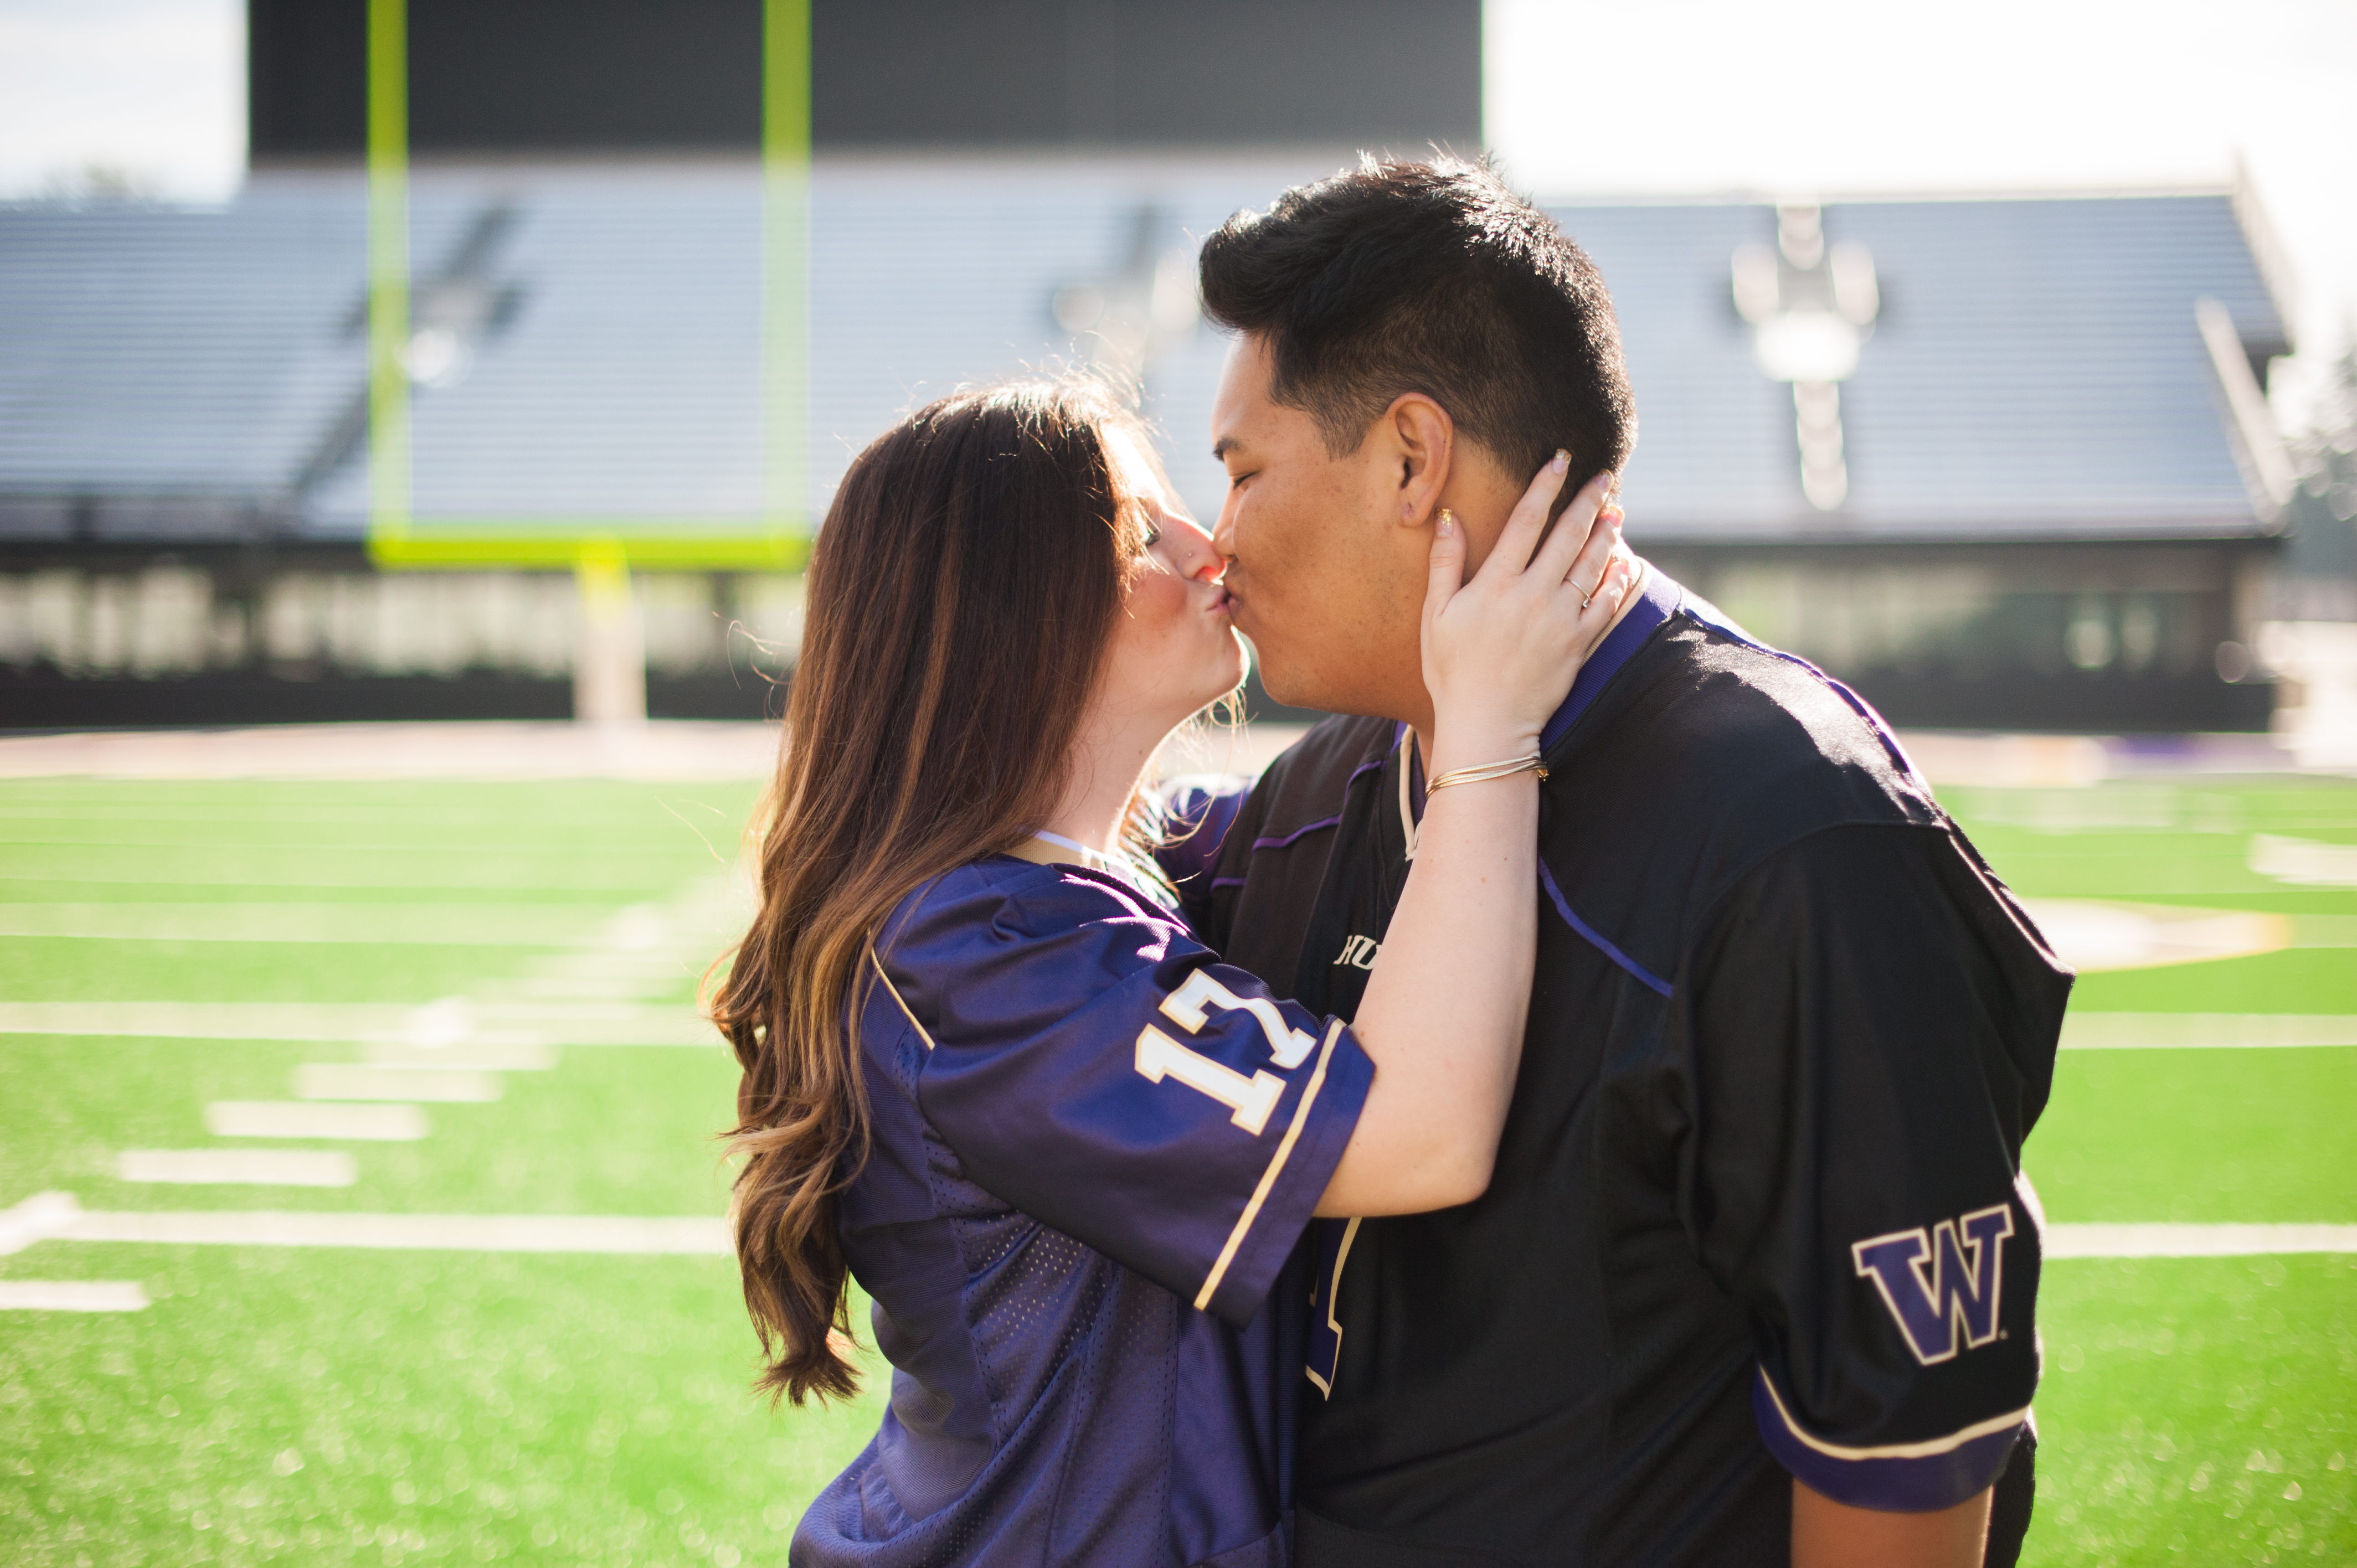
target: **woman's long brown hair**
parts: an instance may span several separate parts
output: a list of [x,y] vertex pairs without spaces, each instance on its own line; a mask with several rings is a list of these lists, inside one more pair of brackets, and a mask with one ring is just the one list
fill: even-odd
[[1144,544],[1143,522],[1118,495],[1103,437],[1133,418],[1090,384],[1032,381],[939,400],[877,439],[850,467],[816,542],[809,566],[804,640],[791,688],[780,767],[756,822],[760,908],[707,1004],[744,1069],[729,1149],[743,1159],[731,1205],[745,1297],[763,1350],[762,1387],[773,1399],[847,1398],[858,1383],[829,1331],[848,1333],[847,1268],[836,1228],[837,1197],[866,1159],[870,1132],[855,1023],[872,980],[867,958],[885,917],[922,882],[978,856],[1011,847],[1052,813],[1105,639]]

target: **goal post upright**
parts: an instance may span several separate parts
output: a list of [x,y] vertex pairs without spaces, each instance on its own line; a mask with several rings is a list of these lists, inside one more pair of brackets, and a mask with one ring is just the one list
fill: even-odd
[[367,0],[365,51],[365,152],[368,371],[369,542],[373,554],[382,546],[396,551],[409,534],[413,463],[410,433],[410,385],[404,354],[409,338],[408,105],[405,0]]
[[405,358],[412,328],[409,219],[409,95],[406,0],[367,0],[366,108],[369,556],[381,568],[568,571],[602,582],[617,571],[797,571],[807,558],[812,523],[808,499],[811,79],[811,0],[762,0],[758,409],[759,512],[752,516],[425,517],[414,515],[411,383]]
[[763,501],[773,532],[799,532],[807,512],[808,397],[810,350],[810,212],[812,124],[811,0],[763,0],[762,252],[761,399]]

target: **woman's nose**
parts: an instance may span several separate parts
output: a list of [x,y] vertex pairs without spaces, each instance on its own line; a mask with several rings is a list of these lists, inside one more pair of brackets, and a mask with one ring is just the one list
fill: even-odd
[[1192,520],[1173,518],[1163,530],[1172,565],[1184,576],[1191,580],[1216,581],[1224,572],[1225,561],[1214,545],[1210,534]]

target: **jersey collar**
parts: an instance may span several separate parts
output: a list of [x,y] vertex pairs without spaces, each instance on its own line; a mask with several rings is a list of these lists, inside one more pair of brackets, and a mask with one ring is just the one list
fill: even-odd
[[1168,907],[1172,900],[1157,887],[1157,879],[1146,867],[1132,857],[1096,851],[1060,835],[1038,832],[1001,853],[1010,858],[1041,865],[1077,866],[1114,879],[1157,904]]
[[1581,667],[1566,699],[1544,727],[1539,744],[1542,752],[1553,748],[1646,640],[1677,609],[1685,594],[1682,586],[1650,562],[1635,604]]
[[[1567,695],[1543,730],[1538,749],[1551,750],[1644,642],[1679,607],[1686,596],[1683,587],[1650,562],[1635,604],[1581,667]],[[1359,770],[1380,765],[1384,757],[1395,754],[1399,757],[1398,809],[1408,860],[1414,860],[1419,834],[1423,794],[1411,776],[1416,764],[1414,749],[1404,745],[1411,727],[1401,720],[1395,725],[1389,750]]]

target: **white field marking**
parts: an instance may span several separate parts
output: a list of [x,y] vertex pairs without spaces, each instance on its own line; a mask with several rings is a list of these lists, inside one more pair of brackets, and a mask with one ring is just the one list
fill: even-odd
[[80,776],[122,779],[451,779],[611,778],[655,780],[762,779],[776,768],[780,726],[770,723],[659,720],[614,728],[558,721],[286,725],[231,730],[85,733],[0,740],[0,778]]
[[374,1041],[364,1045],[363,1060],[371,1066],[393,1069],[468,1069],[483,1072],[544,1071],[555,1067],[556,1052],[544,1043],[529,1039],[511,1042],[488,1041],[479,1036],[443,1046],[422,1046],[402,1041]]
[[630,1005],[613,1003],[546,1001],[543,1002],[486,1003],[478,1009],[487,1022],[520,1030],[557,1044],[585,1046],[647,1046],[712,1047],[721,1043],[716,1029],[690,1004]]
[[2024,898],[2022,904],[2061,959],[2081,972],[2142,968],[2211,961],[2276,951],[2295,945],[2294,918],[2278,914],[2127,904],[2083,899]]
[[207,1129],[219,1137],[376,1141],[418,1141],[429,1135],[425,1114],[416,1104],[371,1104],[267,1101],[218,1101],[206,1106]]
[[305,903],[29,903],[0,904],[0,936],[151,940],[382,944],[480,944],[526,947],[567,947],[587,933],[578,908],[564,905]]
[[0,1209],[0,1255],[13,1254],[38,1240],[63,1234],[81,1216],[80,1205],[72,1195],[56,1190],[34,1194],[10,1208]]
[[2042,1253],[2047,1259],[2174,1257],[2208,1257],[2326,1252],[2357,1252],[2357,1225],[2309,1224],[2067,1223],[2048,1225],[2043,1231]]
[[0,1280],[0,1311],[47,1311],[96,1313],[133,1312],[145,1309],[151,1304],[142,1286],[136,1282]]
[[643,950],[656,948],[673,934],[673,922],[669,913],[660,905],[640,902],[618,911],[602,926],[597,945],[620,950]]
[[485,994],[522,1001],[542,1000],[605,999],[634,1002],[672,990],[693,978],[692,972],[678,966],[657,977],[626,973],[561,976],[531,976],[488,983],[482,988]]
[[589,947],[532,961],[521,976],[493,982],[479,989],[485,999],[514,1004],[579,1000],[635,1001],[695,983],[726,944],[726,937],[716,935],[692,944],[644,950],[623,947]]
[[430,804],[397,804],[382,800],[341,807],[296,806],[282,800],[268,807],[206,806],[170,794],[134,804],[78,797],[70,790],[44,794],[16,790],[11,797],[27,803],[0,806],[0,821],[42,821],[147,825],[160,822],[385,828],[432,830],[445,826],[490,827],[516,833],[554,825],[595,832],[608,824],[607,817],[562,815],[534,807],[518,811],[443,810]]
[[472,1037],[479,1030],[470,1000],[463,996],[446,996],[416,1008],[405,1018],[401,1037],[408,1044],[432,1047],[446,1047]]
[[2261,833],[2252,836],[2248,865],[2254,873],[2298,886],[2357,887],[2357,845],[2339,844]]
[[89,1003],[0,1004],[0,1033],[200,1038],[339,1040],[381,1032],[389,1034],[402,1020],[404,1009],[377,1004],[320,1004],[145,1003],[122,1002]]
[[1991,790],[1975,796],[1967,813],[1975,822],[2024,829],[2043,834],[2059,835],[2102,830],[2164,831],[2184,827],[2199,832],[2238,832],[2242,828],[2238,802],[2234,798],[2199,793],[2165,783],[2116,781],[2090,786]]
[[[704,1047],[719,1044],[718,1035],[692,1004],[650,1004],[602,1000],[451,998],[417,1010],[403,1030],[365,1031],[344,1037],[377,1041],[397,1041],[422,1047],[469,1045],[479,1042],[579,1046],[647,1046]],[[443,1028],[421,1028],[415,1021],[446,1007]],[[8,1008],[0,1004],[0,1023],[5,1023]]]
[[730,1255],[733,1251],[726,1220],[716,1217],[657,1218],[554,1215],[469,1215],[241,1211],[83,1212],[63,1239],[100,1241],[518,1252]]
[[717,950],[716,943],[710,950],[701,946],[657,953],[585,949],[535,961],[527,966],[526,978],[536,981],[581,981],[622,976],[647,982],[673,982],[695,977]]
[[1939,785],[2014,788],[2077,789],[2098,784],[2108,770],[2108,758],[2102,742],[2087,736],[1962,735],[1909,730],[1899,735],[1900,744],[1928,780]]
[[2313,1015],[2088,1013],[2065,1015],[2060,1045],[2065,1049],[2186,1048],[2251,1048],[2357,1046],[2357,1015]]
[[354,1158],[344,1151],[227,1148],[186,1150],[128,1150],[117,1155],[117,1176],[125,1182],[194,1185],[263,1185],[337,1187],[351,1187],[357,1178]]
[[544,976],[578,976],[582,973],[641,973],[645,976],[672,976],[696,972],[687,964],[702,967],[711,957],[702,940],[646,950],[637,948],[578,948],[532,960],[527,971]]
[[718,1038],[692,1005],[635,1005],[597,1002],[491,1001],[446,1012],[447,1026],[425,1026],[419,1020],[444,1004],[419,1008],[368,1004],[91,1002],[0,1003],[0,1034],[383,1043],[426,1047],[457,1044],[709,1047]]
[[113,1002],[95,1003],[0,1003],[0,1033],[19,1034],[350,1042],[356,1039],[408,1037],[404,1026],[414,1009],[392,1004],[344,1004]]
[[[226,899],[238,897],[231,889],[276,888],[338,889],[366,886],[421,898],[452,887],[478,888],[493,897],[526,886],[555,886],[570,896],[601,905],[627,892],[625,886],[579,875],[580,852],[558,846],[498,848],[464,844],[336,851],[344,860],[320,854],[324,845],[200,845],[172,864],[168,879],[177,885],[221,887]],[[120,886],[149,886],[159,880],[155,846],[18,843],[12,846],[18,867],[14,876]],[[666,851],[614,850],[609,857],[651,862]],[[94,864],[63,853],[92,849],[125,852]],[[545,875],[516,863],[533,856],[550,865]],[[364,854],[371,858],[358,867],[350,861]]]
[[315,1101],[400,1101],[455,1103],[480,1103],[499,1101],[502,1091],[501,1079],[492,1073],[461,1069],[384,1068],[368,1064],[307,1063],[295,1069],[293,1090],[299,1100]]
[[493,1251],[729,1255],[733,1250],[726,1219],[716,1217],[614,1217],[564,1215],[462,1215],[258,1211],[85,1211],[71,1194],[50,1190],[0,1211],[0,1252],[13,1252],[43,1239],[91,1241]]
[[90,1241],[384,1250],[433,1250],[503,1252],[727,1255],[733,1252],[726,1220],[708,1217],[666,1218],[579,1216],[404,1214],[226,1210],[222,1211],[84,1211],[59,1239]]

